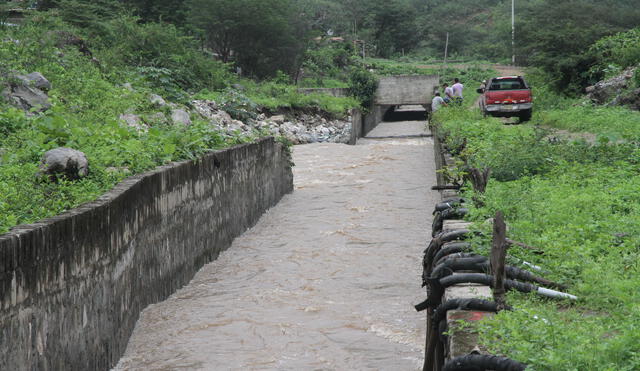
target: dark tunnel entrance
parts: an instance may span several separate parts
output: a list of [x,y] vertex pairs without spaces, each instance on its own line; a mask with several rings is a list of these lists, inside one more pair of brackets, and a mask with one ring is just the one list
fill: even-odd
[[396,105],[391,107],[383,114],[383,121],[387,122],[410,121],[423,121],[427,120],[428,115],[427,111],[423,106],[419,105]]

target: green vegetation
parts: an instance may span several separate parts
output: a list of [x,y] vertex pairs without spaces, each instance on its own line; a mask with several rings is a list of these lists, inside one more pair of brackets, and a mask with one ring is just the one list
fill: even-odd
[[[640,307],[638,251],[640,223],[640,150],[635,145],[602,143],[591,146],[584,142],[548,143],[539,129],[530,125],[506,126],[494,119],[484,119],[463,110],[443,110],[437,114],[447,135],[447,144],[453,148],[466,138],[466,146],[459,154],[471,167],[491,167],[493,175],[485,194],[474,196],[483,199],[484,206],[472,208],[471,219],[489,236],[490,232],[484,221],[499,210],[505,213],[511,238],[542,249],[545,255],[537,255],[515,246],[510,249],[510,255],[544,267],[549,278],[570,285],[569,291],[581,297],[578,303],[544,301],[530,296],[511,294],[508,301],[516,310],[502,313],[482,326],[483,343],[494,353],[503,354],[531,365],[534,370],[634,370],[640,365],[637,329],[640,323],[636,314]],[[490,242],[487,237],[477,241],[485,251]]]
[[[120,66],[105,65],[105,58],[100,66],[71,46],[61,50],[54,45],[55,41],[43,35],[64,25],[55,20],[42,15],[12,31],[11,38],[21,42],[16,43],[6,39],[0,45],[0,56],[4,75],[10,70],[25,71],[39,71],[49,78],[53,87],[49,94],[53,107],[42,115],[30,115],[4,104],[0,113],[0,126],[3,134],[0,138],[0,182],[2,193],[0,200],[0,233],[4,233],[13,225],[33,222],[45,217],[52,216],[95,198],[125,177],[171,161],[195,158],[207,151],[236,143],[241,139],[223,136],[205,122],[196,120],[191,126],[179,126],[153,121],[152,114],[157,111],[149,102],[150,86],[142,81],[137,82],[135,91],[126,89],[112,81],[113,76],[133,76],[137,66],[131,66],[129,71],[122,71]],[[90,161],[90,175],[78,182],[70,182],[63,179],[52,183],[39,176],[39,162],[44,152],[60,146],[67,146],[84,152]],[[147,130],[139,130],[122,125],[118,120],[119,115],[127,112],[136,112],[151,127]]]
[[340,98],[318,93],[310,94],[299,94],[297,86],[275,80],[258,83],[254,81],[245,79],[239,81],[243,89],[239,91],[232,89],[211,92],[205,90],[194,96],[199,99],[209,99],[221,103],[225,110],[233,115],[233,105],[243,106],[246,110],[254,113],[259,109],[275,112],[291,109],[312,110],[320,110],[337,117],[343,116],[348,110],[359,106],[359,101],[352,97]]
[[542,248],[546,254],[539,256],[513,248],[509,254],[543,266],[550,277],[570,285],[570,292],[580,297],[578,304],[544,301],[523,295],[513,295],[508,298],[516,310],[502,313],[493,320],[483,325],[483,342],[498,354],[504,354],[532,365],[535,370],[635,370],[640,366],[637,311],[640,307],[638,249],[640,239],[636,232],[640,229],[640,200],[637,190],[640,185],[637,149],[628,161],[616,161],[613,165],[576,163],[560,164],[537,176],[523,177],[513,182],[491,182],[484,199],[487,206],[474,211],[473,219],[479,221],[498,210],[504,211],[510,228],[509,234],[511,238]]
[[[640,147],[640,113],[619,107],[596,107],[576,99],[558,95],[553,87],[544,83],[544,75],[533,73],[530,80],[534,81],[536,102],[533,120],[527,124],[505,125],[496,118],[482,118],[479,112],[461,108],[447,107],[438,111],[433,119],[448,148],[457,156],[457,167],[444,174],[460,180],[471,167],[491,169],[491,177],[485,193],[476,195],[467,183],[463,189],[468,197],[481,203],[472,203],[469,218],[484,236],[472,239],[477,251],[487,254],[490,244],[491,227],[485,221],[499,211],[503,212],[509,228],[508,237],[545,251],[542,255],[517,246],[510,247],[509,256],[544,267],[546,278],[569,285],[568,291],[580,297],[577,302],[546,300],[530,295],[510,293],[507,300],[514,310],[503,312],[479,325],[482,343],[494,354],[501,354],[525,363],[533,370],[635,370],[640,368],[640,340],[639,336],[640,282],[640,235]],[[570,139],[556,128],[575,133]],[[615,46],[612,55],[621,52]]]
[[[134,14],[141,23],[175,27],[183,34],[193,36],[208,53],[214,53],[223,62],[231,62],[248,77],[273,78],[278,71],[283,71],[295,81],[310,87],[309,78],[318,86],[338,86],[348,80],[344,73],[355,57],[364,53],[369,57],[426,61],[441,60],[444,56],[446,34],[449,33],[448,59],[488,59],[495,62],[511,62],[511,2],[502,0],[461,0],[454,3],[416,0],[191,0],[170,1],[127,0],[51,0],[39,2],[39,8],[57,10],[67,22],[99,34],[104,22],[118,17],[124,9]],[[567,1],[538,0],[516,2],[516,60],[519,65],[535,66],[547,73],[547,80],[554,89],[575,95],[611,71],[638,63],[637,25],[640,20],[640,8],[631,0],[573,0]],[[323,46],[332,35],[339,46],[319,49],[313,40],[321,39]],[[596,44],[602,37],[610,37]]]
[[[58,214],[98,197],[126,177],[172,161],[196,158],[209,151],[252,140],[265,134],[256,131],[245,137],[220,132],[211,124],[194,116],[191,126],[175,125],[169,122],[170,107],[156,107],[148,98],[154,92],[174,103],[189,105],[192,98],[212,98],[237,119],[251,120],[261,111],[277,112],[284,109],[324,111],[335,116],[343,116],[347,110],[360,104],[355,99],[299,94],[289,76],[281,74],[271,80],[260,82],[241,78],[231,73],[231,66],[211,57],[194,38],[175,25],[146,22],[122,12],[122,7],[111,1],[93,2],[62,0],[51,4],[48,12],[35,12],[18,27],[0,28],[0,75],[5,86],[10,82],[8,77],[15,73],[41,72],[53,85],[48,94],[52,106],[45,114],[32,115],[12,107],[6,102],[0,103],[0,235],[18,224],[29,223]],[[53,183],[40,174],[40,161],[46,151],[61,146],[69,147],[85,152],[90,164],[90,173],[86,178],[73,182],[61,178]],[[136,114],[141,120],[138,127],[128,127],[118,118],[124,114]]]
[[574,132],[586,132],[595,134],[602,138],[601,140],[610,141],[617,141],[621,140],[632,141],[636,141],[640,140],[640,112],[634,111],[621,107],[610,107],[574,106],[563,110],[559,109],[544,111],[540,112],[536,118],[536,123],[560,129],[565,129]]
[[218,54],[223,62],[229,62],[233,52],[235,62],[249,75],[261,78],[271,76],[278,70],[285,71],[292,75],[300,68],[307,42],[307,29],[298,14],[297,4],[292,0],[188,0],[190,24],[197,29],[202,36],[205,44]]
[[626,32],[622,32],[602,39],[595,43],[590,49],[591,53],[598,56],[598,64],[594,65],[595,74],[597,71],[618,72],[625,68],[637,65],[640,61],[640,28],[635,28]]

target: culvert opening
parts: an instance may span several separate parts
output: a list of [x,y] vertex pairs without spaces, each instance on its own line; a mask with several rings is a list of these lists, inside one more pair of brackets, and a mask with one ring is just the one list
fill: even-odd
[[423,106],[419,105],[396,105],[390,107],[385,113],[383,117],[383,121],[387,122],[410,121],[425,121],[427,118],[427,110]]

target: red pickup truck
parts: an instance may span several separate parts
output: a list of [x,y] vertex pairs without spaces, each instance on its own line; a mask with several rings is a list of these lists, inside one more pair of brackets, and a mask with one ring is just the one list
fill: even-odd
[[520,121],[527,121],[531,119],[533,99],[531,89],[522,76],[505,76],[503,77],[496,77],[488,80],[484,88],[477,89],[478,93],[482,94],[480,100],[480,109],[486,117],[488,115],[496,117],[519,117]]

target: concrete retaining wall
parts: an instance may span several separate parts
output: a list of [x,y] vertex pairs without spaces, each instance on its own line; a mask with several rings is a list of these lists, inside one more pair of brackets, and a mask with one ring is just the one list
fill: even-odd
[[375,103],[379,105],[421,105],[430,106],[434,91],[438,88],[439,82],[439,77],[435,75],[407,75],[403,76],[388,76],[380,78],[378,89],[376,94]]
[[[492,316],[494,313],[472,310],[449,310],[446,317],[448,329],[447,343],[444,352],[445,361],[460,356],[476,352],[487,354],[486,350],[478,344],[478,334],[471,329],[463,326],[459,326],[459,321],[474,322]],[[442,299],[442,303],[454,299],[481,299],[492,300],[493,295],[490,287],[477,284],[458,284],[446,288]],[[446,150],[436,125],[430,125],[434,140],[434,146],[436,165],[438,171],[450,166],[455,166],[455,160]],[[461,220],[444,220],[442,231],[449,231],[470,228],[472,223]],[[460,195],[454,190],[444,190],[440,192],[443,199]],[[448,185],[441,172],[438,172],[437,183],[440,186]],[[442,365],[437,365],[439,370]]]
[[285,193],[292,192],[292,175],[289,152],[271,137],[258,142],[211,153],[199,160],[172,164],[126,180],[98,200],[64,214],[33,225],[23,225],[0,237],[0,370],[104,370],[113,367],[123,353],[141,310],[150,304],[162,300],[189,281],[201,266],[214,259],[229,246],[234,238],[256,223],[265,210],[275,205]]
[[372,105],[368,113],[363,113],[358,109],[354,109],[351,114],[352,118],[352,129],[349,144],[354,145],[357,143],[357,139],[364,137],[382,121],[385,113],[391,106],[386,106]]

